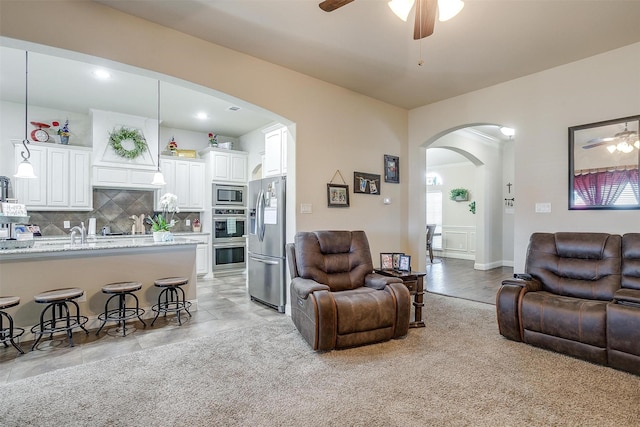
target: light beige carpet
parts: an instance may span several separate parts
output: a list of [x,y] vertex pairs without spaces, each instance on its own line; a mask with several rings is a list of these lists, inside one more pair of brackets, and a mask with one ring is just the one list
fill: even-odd
[[628,426],[640,424],[640,377],[506,340],[498,334],[493,306],[428,293],[425,310],[427,328],[411,329],[407,338],[359,348],[325,353],[314,353],[301,338],[288,317],[254,327],[139,352],[29,378],[0,386],[0,425],[5,426],[361,426],[530,426]]

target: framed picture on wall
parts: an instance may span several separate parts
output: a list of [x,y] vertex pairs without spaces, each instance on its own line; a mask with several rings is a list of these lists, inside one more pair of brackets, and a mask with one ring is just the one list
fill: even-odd
[[385,182],[394,183],[399,183],[399,157],[395,156],[388,155],[384,155],[384,176]]
[[329,183],[327,186],[327,193],[328,207],[349,207],[349,186],[345,185]]
[[372,174],[360,172],[354,172],[354,193],[370,194],[375,195],[380,195],[380,174]]

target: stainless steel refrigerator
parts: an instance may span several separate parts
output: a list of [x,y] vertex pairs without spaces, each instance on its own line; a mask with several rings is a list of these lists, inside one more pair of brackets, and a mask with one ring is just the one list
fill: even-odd
[[286,229],[285,225],[286,213],[286,176],[275,176],[249,182],[248,189],[249,193],[248,202],[249,233],[248,244],[248,287],[250,298],[284,313],[286,302],[286,261],[285,257]]

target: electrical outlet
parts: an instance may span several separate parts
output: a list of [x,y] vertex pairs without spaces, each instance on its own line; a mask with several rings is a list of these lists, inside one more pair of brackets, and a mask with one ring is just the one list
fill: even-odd
[[63,224],[63,228],[68,229],[70,228],[70,221],[64,221]]
[[185,226],[190,226],[191,224],[191,223],[190,219],[186,219],[185,222]]

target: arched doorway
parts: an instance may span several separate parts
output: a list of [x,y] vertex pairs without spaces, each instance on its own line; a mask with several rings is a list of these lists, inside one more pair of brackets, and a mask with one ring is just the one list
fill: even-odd
[[[498,125],[473,125],[452,130],[434,139],[428,146],[426,152],[427,177],[426,196],[427,202],[425,224],[437,222],[437,231],[433,244],[436,256],[436,263],[446,259],[449,266],[467,269],[468,285],[458,279],[447,280],[460,284],[462,290],[466,285],[470,290],[478,288],[472,284],[474,276],[491,278],[495,275],[498,279],[512,273],[514,232],[513,227],[513,192],[513,139],[501,133]],[[451,200],[451,190],[464,189],[468,191],[468,199],[461,201]],[[484,299],[480,294],[479,299],[490,303],[494,297],[489,289]],[[455,296],[466,296],[458,289]],[[427,257],[427,270],[432,265]],[[472,291],[469,299],[477,299]]]

